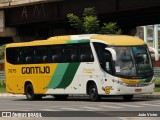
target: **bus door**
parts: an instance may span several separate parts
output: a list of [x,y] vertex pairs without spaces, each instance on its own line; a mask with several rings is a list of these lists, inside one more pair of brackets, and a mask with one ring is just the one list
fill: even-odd
[[105,49],[107,48],[105,47],[108,47],[104,44],[100,43],[94,43],[94,45],[97,55],[99,62],[100,68],[102,72],[101,71],[102,75],[102,81],[101,83],[103,84],[101,84],[104,88],[105,86],[107,90],[108,88],[108,95],[110,92],[110,90],[113,86],[114,85],[112,81],[113,77],[113,66],[112,55],[110,51]]

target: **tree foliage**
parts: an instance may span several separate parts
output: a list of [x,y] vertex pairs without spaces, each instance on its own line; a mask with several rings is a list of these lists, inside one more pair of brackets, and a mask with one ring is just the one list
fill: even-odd
[[70,25],[74,28],[77,29],[81,29],[82,23],[82,22],[79,17],[71,13],[66,16],[69,18]]
[[99,21],[98,21],[96,16],[88,16],[84,17],[84,19],[83,26],[82,26],[85,33],[96,33],[99,29]]
[[120,28],[119,30],[119,28],[115,22],[110,22],[108,23],[104,23],[102,27],[101,26],[101,30],[100,30],[102,34],[121,34],[122,32]]
[[89,33],[105,34],[121,34],[122,32],[117,25],[118,24],[114,22],[104,23],[101,25],[100,26],[100,21],[97,16],[96,12],[94,8],[85,8],[82,17],[79,17],[75,15],[72,13],[67,14],[67,18],[69,19],[69,22],[72,27],[78,31],[82,33],[91,34]]

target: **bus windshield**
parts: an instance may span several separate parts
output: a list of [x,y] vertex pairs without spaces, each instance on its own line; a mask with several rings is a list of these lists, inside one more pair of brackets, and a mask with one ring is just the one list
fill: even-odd
[[125,77],[130,77],[135,78],[139,77],[141,78],[152,77],[153,75],[152,67],[151,58],[149,55],[149,52],[146,46],[138,46],[128,47],[124,46],[126,47],[112,47],[116,52],[117,56],[117,60],[115,62],[114,66],[115,70],[115,74],[116,76]]

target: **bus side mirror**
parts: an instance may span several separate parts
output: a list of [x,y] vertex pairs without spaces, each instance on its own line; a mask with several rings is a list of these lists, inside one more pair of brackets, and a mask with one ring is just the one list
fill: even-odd
[[110,48],[104,48],[107,50],[111,53],[113,61],[117,61],[117,57],[116,52],[114,49]]
[[153,47],[149,47],[149,51],[154,53],[155,54],[151,54],[151,58],[152,56],[155,60],[156,61],[160,60],[159,59],[159,55],[158,51],[154,48]]

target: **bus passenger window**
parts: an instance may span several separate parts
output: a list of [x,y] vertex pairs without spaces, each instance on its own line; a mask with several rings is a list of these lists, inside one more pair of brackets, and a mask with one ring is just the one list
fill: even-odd
[[78,51],[77,46],[76,44],[71,44],[73,45],[67,45],[65,51],[66,55],[65,53],[66,57],[65,63],[66,62],[77,62],[78,61],[77,58],[77,49]]
[[29,47],[25,48],[23,48],[23,59],[24,57],[23,62],[25,64],[33,64],[34,62],[34,49]]
[[60,61],[60,57],[57,55],[53,55],[52,58],[52,62],[59,62]]
[[80,59],[83,63],[83,61],[87,61],[87,55],[83,54],[80,55]]
[[79,48],[80,54],[80,61],[83,62],[93,62],[94,60],[93,55],[91,49],[90,44],[80,44]]
[[77,61],[77,55],[73,54],[71,56],[71,61],[73,62]]
[[6,58],[9,63],[14,64],[21,64],[22,62],[22,53],[20,48],[7,48],[6,51]]
[[25,63],[31,63],[32,59],[31,56],[27,56],[26,59]]
[[51,58],[50,56],[49,58],[51,63],[58,63],[63,61],[63,46],[59,45],[54,45],[56,46],[51,46],[50,53]]
[[35,63],[48,63],[48,56],[47,58],[48,54],[48,50],[47,47],[43,46],[37,46],[36,49],[35,59]]
[[18,57],[16,52],[17,52],[15,48],[7,48],[6,51],[6,56],[7,62],[8,62],[12,64],[16,64],[18,61],[17,62],[17,57]]
[[48,57],[47,56],[43,56],[43,63],[47,63],[48,61]]
[[16,59],[17,58],[16,64],[21,64],[23,61],[22,48],[17,49],[17,50],[16,54],[17,53],[16,57],[17,55]]

